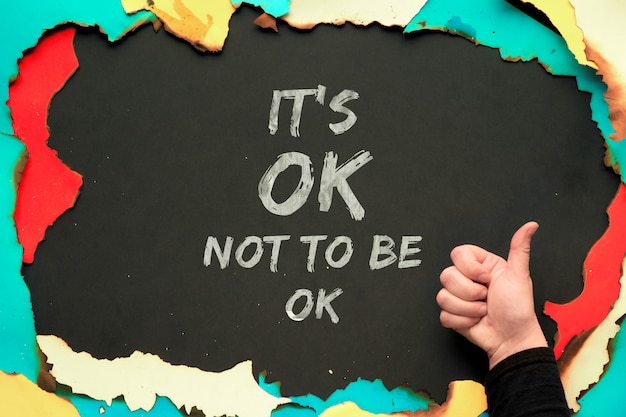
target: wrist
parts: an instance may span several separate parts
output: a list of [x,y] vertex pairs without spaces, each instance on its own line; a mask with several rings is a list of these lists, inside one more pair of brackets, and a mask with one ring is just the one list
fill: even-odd
[[542,331],[538,323],[534,327],[527,332],[521,333],[515,337],[508,339],[500,344],[498,347],[491,352],[488,352],[489,368],[491,370],[500,362],[510,356],[523,351],[535,348],[544,347],[548,347],[548,344]]

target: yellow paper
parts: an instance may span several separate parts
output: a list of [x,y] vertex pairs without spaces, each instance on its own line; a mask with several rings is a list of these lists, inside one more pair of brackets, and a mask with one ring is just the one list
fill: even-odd
[[31,417],[80,417],[78,412],[70,402],[53,394],[42,390],[35,384],[22,375],[8,375],[0,370],[0,416]]
[[183,365],[173,365],[161,360],[158,356],[135,351],[130,357],[111,360],[103,359],[99,360],[84,352],[76,353],[61,339],[55,336],[37,336],[37,341],[52,368],[50,373],[56,378],[57,382],[71,387],[74,393],[83,394],[95,399],[104,401],[110,405],[113,399],[122,396],[131,411],[142,409],[148,411],[154,406],[157,394],[169,398],[177,408],[184,408],[189,414],[194,406],[208,416],[269,417],[271,413],[278,405],[290,402],[288,398],[278,398],[269,394],[258,385],[253,375],[251,361],[244,361],[223,372],[210,372]]
[[416,14],[420,11],[426,0],[407,1],[403,0],[385,0],[368,2],[361,0],[292,0],[290,4],[290,12],[281,18],[292,26],[300,28],[310,28],[322,23],[341,25],[348,22],[364,26],[376,22],[384,26],[406,26]]
[[122,0],[122,5],[127,13],[133,13],[139,10],[148,10],[154,13],[165,26],[166,30],[187,41],[199,49],[215,52],[222,50],[229,31],[229,22],[236,9],[229,0],[213,0],[209,1],[197,0],[154,0],[149,3],[141,0]]
[[593,62],[588,60],[585,54],[585,44],[583,38],[583,32],[577,25],[574,10],[568,0],[522,0],[527,3],[531,3],[545,14],[559,31],[566,42],[569,49],[574,55],[577,60],[580,64],[589,66],[593,68],[598,68]]

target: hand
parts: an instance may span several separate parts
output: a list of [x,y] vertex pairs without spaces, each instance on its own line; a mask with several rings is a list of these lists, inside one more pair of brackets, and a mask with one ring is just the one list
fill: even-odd
[[437,301],[441,309],[440,320],[444,327],[453,329],[484,350],[488,356],[490,369],[507,357],[520,351],[536,347],[546,347],[547,343],[537,319],[534,308],[532,283],[529,270],[530,250],[531,239],[538,228],[538,223],[530,222],[520,228],[511,239],[510,250],[507,260],[476,246],[466,245],[456,247],[451,253],[451,258],[454,265],[445,269],[440,276],[443,287],[437,295]]

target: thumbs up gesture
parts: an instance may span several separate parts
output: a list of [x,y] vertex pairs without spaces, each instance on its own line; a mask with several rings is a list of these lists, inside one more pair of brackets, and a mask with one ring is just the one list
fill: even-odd
[[520,228],[512,237],[508,259],[503,258],[474,245],[464,245],[454,248],[450,254],[453,265],[442,271],[440,277],[443,287],[437,295],[437,302],[441,308],[440,321],[444,327],[453,329],[484,350],[488,356],[490,369],[507,357],[520,351],[536,347],[546,347],[547,343],[537,319],[534,308],[533,291],[529,268],[531,238],[538,229],[538,223],[530,222]]

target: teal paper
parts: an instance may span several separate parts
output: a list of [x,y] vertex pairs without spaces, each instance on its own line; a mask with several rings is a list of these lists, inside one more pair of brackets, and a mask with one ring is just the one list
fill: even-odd
[[32,381],[36,381],[39,365],[36,349],[34,323],[30,295],[21,275],[22,250],[17,241],[13,215],[16,199],[16,185],[14,179],[14,171],[20,156],[24,150],[24,145],[12,136],[13,130],[7,101],[10,82],[16,77],[18,70],[17,63],[25,51],[35,46],[39,39],[45,31],[67,22],[90,26],[96,25],[107,34],[110,41],[118,39],[128,30],[153,18],[151,13],[141,13],[131,16],[126,14],[118,0],[87,1],[83,0],[44,1],[28,0],[11,1],[1,0],[0,5],[0,85],[0,166],[2,173],[0,180],[0,204],[2,212],[0,223],[0,322],[0,369],[8,373],[21,373]]
[[407,388],[400,387],[390,390],[386,388],[381,380],[369,381],[358,378],[358,380],[349,384],[345,389],[337,390],[331,394],[327,400],[323,400],[316,396],[310,394],[306,396],[296,397],[290,398],[294,403],[304,407],[310,408],[316,411],[318,415],[322,413],[327,409],[350,400],[363,410],[377,414],[410,411],[426,410],[432,402],[420,395]]

